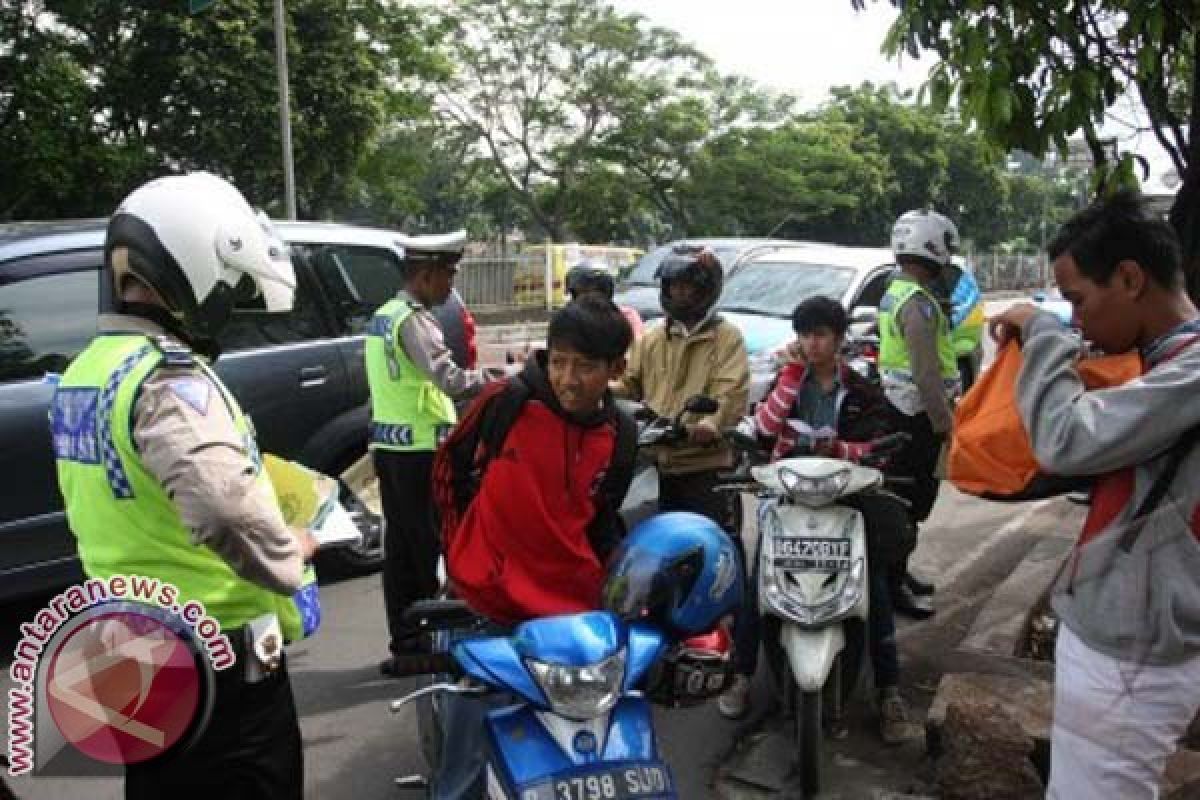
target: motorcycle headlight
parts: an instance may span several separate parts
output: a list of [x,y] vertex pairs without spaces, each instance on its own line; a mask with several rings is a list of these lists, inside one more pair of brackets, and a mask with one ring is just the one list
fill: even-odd
[[809,477],[788,469],[781,469],[779,475],[782,484],[792,498],[807,505],[825,505],[840,497],[850,481],[851,471],[846,467],[821,476]]
[[620,697],[624,681],[626,662],[626,648],[622,649],[603,661],[582,667],[553,664],[527,659],[526,665],[547,698],[552,711],[561,716],[578,721],[590,720],[605,714],[615,706]]

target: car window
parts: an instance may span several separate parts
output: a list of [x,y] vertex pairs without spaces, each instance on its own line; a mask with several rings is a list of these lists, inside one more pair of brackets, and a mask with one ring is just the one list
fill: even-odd
[[236,307],[229,321],[219,334],[222,352],[232,352],[288,344],[322,338],[329,335],[329,331],[311,284],[301,263],[296,263],[297,285],[293,309],[289,312],[279,313],[269,313],[259,307]]
[[658,282],[657,277],[657,272],[662,262],[671,250],[671,245],[665,245],[644,254],[630,273],[627,282],[634,285],[656,286]]
[[96,334],[98,310],[98,270],[79,271],[33,276],[0,285],[0,381],[36,378],[47,372],[61,372]]
[[861,291],[854,307],[866,306],[878,308],[884,294],[891,281],[892,272],[888,270],[875,275],[868,280]]
[[382,248],[338,246],[316,248],[312,253],[312,265],[342,324],[352,333],[362,333],[375,310],[394,297],[402,285],[400,263],[394,254]]
[[797,304],[811,296],[822,294],[841,301],[856,272],[852,269],[822,264],[790,262],[749,263],[728,279],[717,307],[722,310],[789,318]]

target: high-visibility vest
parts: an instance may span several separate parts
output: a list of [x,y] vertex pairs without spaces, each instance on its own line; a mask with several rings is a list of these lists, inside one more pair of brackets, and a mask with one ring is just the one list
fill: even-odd
[[924,411],[912,374],[911,355],[897,320],[898,311],[916,294],[924,294],[932,308],[936,327],[939,365],[945,391],[949,395],[957,394],[961,385],[954,347],[949,335],[949,323],[932,294],[908,277],[900,276],[893,280],[881,301],[879,314],[880,346],[878,365],[885,392],[889,400],[904,413],[911,415]]
[[405,321],[422,307],[402,293],[378,309],[369,324],[365,349],[365,362],[372,408],[371,448],[397,451],[433,451],[453,426],[457,418],[452,400],[434,384],[428,376],[417,369],[400,344],[400,331]]
[[315,576],[311,567],[306,571],[304,587],[292,596],[282,595],[244,579],[207,545],[195,544],[174,503],[158,480],[145,468],[134,444],[131,426],[134,408],[143,382],[160,365],[197,367],[197,380],[210,380],[227,406],[258,470],[256,479],[270,488],[269,476],[263,471],[251,424],[219,379],[182,347],[162,337],[120,333],[99,335],[72,363],[58,382],[51,408],[51,428],[58,476],[70,529],[75,536],[84,570],[89,577],[106,579],[114,575],[135,575],[171,583],[178,589],[181,603],[198,600],[227,633],[267,613],[277,614],[285,639],[295,641],[313,632],[321,620]]

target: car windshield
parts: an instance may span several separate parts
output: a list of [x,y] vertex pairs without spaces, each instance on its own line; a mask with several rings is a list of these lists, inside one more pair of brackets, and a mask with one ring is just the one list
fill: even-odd
[[797,304],[812,296],[820,294],[842,300],[855,274],[853,269],[823,264],[791,262],[750,263],[741,268],[726,284],[718,305],[720,310],[789,318]]
[[[626,282],[631,285],[658,286],[658,271],[663,261],[677,243],[672,243],[650,251],[641,258],[631,271]],[[743,248],[732,246],[712,247],[723,268],[727,272],[733,265]]]

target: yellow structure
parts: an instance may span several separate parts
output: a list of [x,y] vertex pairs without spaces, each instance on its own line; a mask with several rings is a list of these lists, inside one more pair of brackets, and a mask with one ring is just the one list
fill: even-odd
[[[622,268],[634,262],[644,253],[636,248],[599,245],[572,244],[534,245],[523,247],[519,255],[514,278],[515,302],[519,305],[559,307],[565,304],[564,284],[566,272],[574,265],[583,262],[608,267],[615,279]],[[549,293],[546,287],[546,274],[552,275]]]

